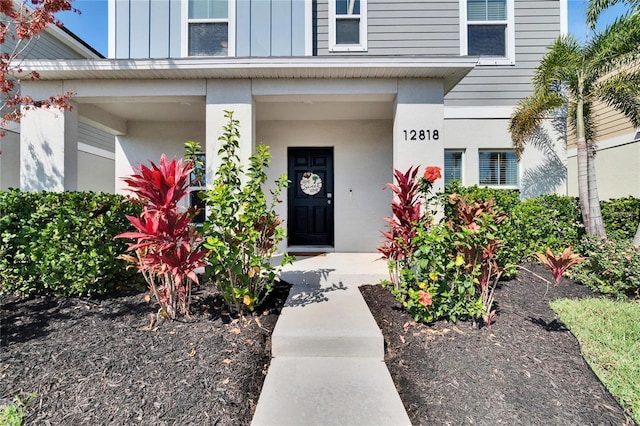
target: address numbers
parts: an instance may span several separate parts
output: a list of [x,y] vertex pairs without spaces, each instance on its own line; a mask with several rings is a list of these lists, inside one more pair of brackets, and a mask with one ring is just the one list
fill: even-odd
[[439,140],[440,134],[438,130],[424,129],[417,130],[413,129],[409,130],[403,130],[404,138],[407,141],[422,141]]

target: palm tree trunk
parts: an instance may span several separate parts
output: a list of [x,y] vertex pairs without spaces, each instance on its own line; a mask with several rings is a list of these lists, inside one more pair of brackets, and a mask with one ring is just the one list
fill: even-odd
[[596,234],[606,239],[606,231],[604,227],[599,200],[596,177],[595,162],[595,150],[590,147],[588,150],[588,185],[589,207],[590,233]]
[[577,153],[578,183],[578,190],[583,222],[587,233],[591,234],[589,200],[588,161],[588,150],[585,135],[584,110],[583,111],[584,104],[582,98],[577,99],[576,112]]

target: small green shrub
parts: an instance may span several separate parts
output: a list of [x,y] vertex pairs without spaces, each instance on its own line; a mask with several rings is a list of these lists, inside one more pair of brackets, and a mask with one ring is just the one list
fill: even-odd
[[239,123],[230,111],[225,111],[225,116],[228,120],[219,139],[221,147],[218,153],[222,162],[216,172],[212,188],[204,193],[204,200],[208,208],[208,215],[204,223],[203,228],[205,239],[204,246],[208,251],[207,276],[211,277],[222,294],[229,308],[241,314],[252,310],[263,302],[271,290],[278,272],[284,264],[290,262],[291,258],[285,254],[279,266],[273,266],[270,261],[276,252],[279,242],[283,240],[285,232],[281,225],[282,221],[275,212],[275,205],[280,202],[278,197],[282,189],[287,187],[288,181],[284,175],[279,178],[269,200],[263,189],[267,176],[265,170],[269,164],[271,157],[268,147],[263,145],[256,146],[256,152],[249,160],[249,166],[246,172],[242,168],[237,152],[239,145]]
[[640,199],[631,197],[601,201],[601,208],[606,231],[608,238],[619,240],[633,240],[637,227],[640,222]]
[[[464,187],[460,185],[458,181],[454,181],[447,185],[443,197],[447,197],[454,193],[459,194],[462,198],[479,202],[486,202],[493,199],[494,203],[492,209],[497,214],[506,215],[507,217],[495,232],[495,236],[502,241],[501,249],[497,256],[496,261],[501,268],[505,268],[504,277],[514,276],[517,272],[516,268],[506,269],[507,265],[515,265],[527,257],[527,241],[522,239],[519,228],[514,219],[514,211],[520,204],[519,193],[517,190],[492,188],[475,186]],[[448,220],[454,219],[456,213],[454,208],[448,207],[445,199],[445,215]]]
[[6,405],[0,404],[0,425],[7,426],[20,426],[22,425],[25,412],[25,407],[31,403],[35,396],[34,394],[29,394],[24,399],[19,396],[15,396],[12,402]]
[[604,240],[597,236],[586,236],[581,240],[580,251],[587,259],[573,268],[568,273],[569,277],[578,281],[601,293],[619,298],[632,297],[640,297],[640,246],[636,246],[630,241]]
[[90,192],[32,193],[11,190],[0,193],[0,293],[25,294],[88,295],[105,294],[114,291],[117,287],[130,286],[141,282],[134,270],[127,270],[125,261],[113,259],[126,248],[126,243],[114,240],[115,235],[131,229],[125,214],[138,214],[139,207],[131,203],[123,203],[123,197],[116,195]]
[[[550,194],[524,200],[512,209],[512,221],[518,232],[520,242],[518,244],[524,245],[521,260],[529,258],[535,253],[550,249],[554,252],[558,252],[568,247],[576,248],[585,232],[581,219],[581,215],[577,199],[572,197]],[[506,244],[512,244],[508,240]]]

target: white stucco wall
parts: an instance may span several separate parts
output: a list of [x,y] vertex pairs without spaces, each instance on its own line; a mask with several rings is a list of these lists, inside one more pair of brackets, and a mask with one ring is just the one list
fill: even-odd
[[7,131],[4,137],[0,139],[0,148],[3,152],[0,156],[0,190],[6,190],[10,188],[20,188],[20,134],[8,131]]
[[114,193],[115,189],[114,172],[115,174],[115,164],[114,160],[85,152],[78,151],[78,191],[88,191]]
[[181,159],[184,155],[184,143],[190,140],[201,142],[205,141],[205,128],[204,123],[148,122],[128,122],[128,134],[116,137],[115,164],[115,188],[117,193],[128,193],[124,191],[125,185],[122,178],[132,174],[132,167],[142,163],[147,165],[151,161],[158,163],[162,153],[166,154],[169,159],[176,157]]
[[[599,196],[601,200],[605,200],[630,196],[640,197],[640,141],[601,150],[598,151],[595,159],[596,165],[596,173]],[[568,158],[568,174],[569,178],[568,193],[573,196],[578,196],[577,173],[577,158],[575,156]]]
[[[444,122],[445,131],[444,148],[464,151],[463,158],[463,185],[468,186],[479,184],[479,149],[512,149],[513,145],[508,128],[509,119],[458,119],[446,118]],[[546,128],[552,140],[550,147],[555,156],[553,156],[533,146],[528,146],[523,154],[519,167],[519,175],[520,189],[523,196],[530,197],[545,193],[566,194],[565,160],[564,143],[557,140],[558,136],[554,134],[548,124]]]
[[[270,183],[280,175],[287,172],[287,147],[334,147],[334,152],[335,248],[336,252],[374,252],[381,239],[380,232],[385,226],[384,217],[390,215],[391,192],[383,189],[384,184],[392,181],[392,141],[393,124],[391,120],[361,120],[357,121],[260,121],[256,123],[256,141],[270,146],[273,159],[268,171]],[[283,219],[287,217],[286,192],[283,196],[284,202],[278,206],[278,213]]]

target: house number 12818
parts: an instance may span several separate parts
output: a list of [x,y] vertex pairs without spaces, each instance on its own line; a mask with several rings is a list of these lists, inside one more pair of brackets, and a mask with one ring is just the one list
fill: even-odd
[[417,140],[421,141],[430,140],[438,140],[440,135],[438,130],[427,130],[421,129],[423,130],[403,130],[405,140],[417,141]]

